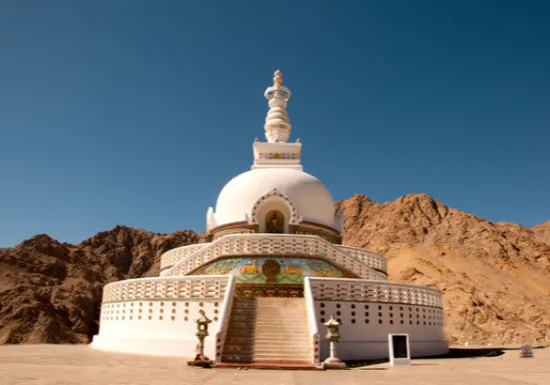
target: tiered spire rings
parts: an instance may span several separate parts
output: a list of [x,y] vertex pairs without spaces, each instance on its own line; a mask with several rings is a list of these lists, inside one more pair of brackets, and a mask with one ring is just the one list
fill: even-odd
[[288,99],[291,97],[291,93],[289,89],[282,85],[282,72],[278,70],[274,72],[274,81],[273,86],[267,88],[264,95],[269,101],[268,104],[270,108],[267,114],[264,128],[267,141],[271,143],[278,142],[288,142],[289,136],[290,136],[291,126],[286,109]]

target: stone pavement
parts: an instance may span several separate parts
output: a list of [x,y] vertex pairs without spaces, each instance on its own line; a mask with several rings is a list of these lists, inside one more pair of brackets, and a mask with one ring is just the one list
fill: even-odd
[[373,385],[393,383],[401,385],[452,385],[457,384],[512,385],[550,384],[550,349],[536,349],[534,359],[519,359],[519,351],[514,350],[497,357],[413,360],[411,367],[390,367],[387,363],[341,371],[242,370],[234,369],[200,369],[187,367],[185,361],[180,359],[110,353],[96,351],[85,345],[0,345],[0,385],[120,385],[124,384],[141,385],[176,385],[189,384],[220,385],[260,385],[293,384],[305,385],[342,384]]

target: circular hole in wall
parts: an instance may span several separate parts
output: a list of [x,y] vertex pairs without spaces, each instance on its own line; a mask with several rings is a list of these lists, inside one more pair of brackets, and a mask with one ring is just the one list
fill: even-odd
[[322,318],[320,319],[321,323],[327,322],[325,320],[325,319],[326,318]]
[[355,319],[351,319],[351,323],[354,324],[356,323]]
[[365,312],[365,317],[368,317],[369,316],[369,312]]
[[338,310],[336,313],[337,316],[340,316],[341,314],[340,310],[339,312]]
[[351,307],[353,309],[355,309],[356,305],[355,307],[355,304],[352,304]]
[[368,323],[366,324],[370,323],[370,320],[369,319],[365,319],[365,323]]
[[322,302],[320,305],[321,308],[324,308],[325,306],[324,302],[323,304]]
[[393,320],[390,320],[390,324],[393,324]]
[[380,304],[378,307],[379,310],[382,310],[382,306]]
[[365,309],[368,310],[369,309],[369,305],[365,305]]
[[321,310],[320,313],[320,315],[325,315],[325,311],[323,310]]
[[381,319],[378,321],[380,325],[381,323],[382,325],[383,321]]
[[336,308],[340,308],[341,306],[342,305],[338,304],[337,303]]
[[352,311],[351,314],[351,316],[355,316],[355,312]]

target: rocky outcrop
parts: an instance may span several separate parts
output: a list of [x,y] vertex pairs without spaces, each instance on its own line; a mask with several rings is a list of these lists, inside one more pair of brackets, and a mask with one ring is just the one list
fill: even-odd
[[400,198],[393,202],[379,204],[360,194],[335,204],[344,211],[345,223],[344,243],[367,248],[384,254],[388,259],[390,280],[426,285],[442,290],[445,310],[446,335],[450,343],[462,343],[466,341],[478,343],[550,343],[550,243],[548,239],[550,222],[533,229],[509,223],[494,223],[449,207],[424,194],[412,194]]
[[0,343],[69,343],[88,342],[97,331],[102,289],[104,284],[123,279],[158,275],[160,254],[172,248],[198,242],[199,236],[191,231],[180,231],[170,234],[154,234],[148,231],[118,226],[111,230],[100,233],[77,245],[61,243],[45,235],[37,235],[15,247],[0,251]]
[[537,241],[550,245],[550,221],[548,221],[548,222],[534,226],[533,230],[534,230],[536,237]]

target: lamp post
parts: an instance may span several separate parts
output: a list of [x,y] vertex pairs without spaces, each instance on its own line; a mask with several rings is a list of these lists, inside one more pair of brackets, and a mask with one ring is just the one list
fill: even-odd
[[340,339],[340,333],[339,328],[341,324],[334,318],[334,315],[331,315],[331,318],[324,324],[327,328],[327,333],[326,337],[330,342],[330,357],[325,360],[322,365],[324,369],[342,369],[346,368],[346,364],[336,357],[336,344]]
[[211,320],[206,317],[204,310],[199,310],[200,317],[195,321],[197,325],[197,332],[194,334],[199,338],[198,351],[195,357],[194,361],[188,361],[188,366],[211,367],[212,363],[208,357],[204,355],[204,339],[209,335],[208,330],[208,324],[212,322]]

